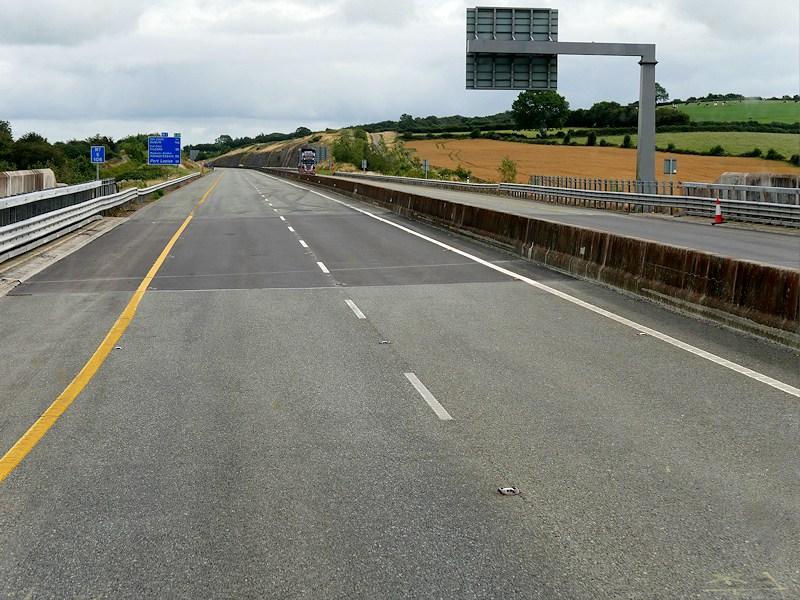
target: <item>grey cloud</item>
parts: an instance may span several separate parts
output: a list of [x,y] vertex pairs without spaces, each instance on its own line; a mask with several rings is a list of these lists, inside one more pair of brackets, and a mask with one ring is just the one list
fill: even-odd
[[364,23],[395,27],[404,25],[416,19],[417,15],[416,3],[412,0],[344,0],[340,6],[341,14],[346,22],[354,24]]
[[120,0],[106,0],[99,2],[88,0],[68,1],[29,0],[25,2],[8,1],[0,4],[0,45],[46,45],[77,46],[92,40],[110,37],[135,30],[139,18],[151,2]]

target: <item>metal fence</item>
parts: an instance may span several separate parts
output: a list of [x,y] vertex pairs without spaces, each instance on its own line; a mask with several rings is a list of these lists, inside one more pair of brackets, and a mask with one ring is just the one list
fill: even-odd
[[[0,200],[0,211],[12,210],[15,217],[26,212],[35,213],[27,218],[0,225],[0,262],[21,254],[70,232],[94,220],[102,218],[102,213],[111,209],[139,203],[153,196],[156,192],[178,187],[200,176],[199,172],[176,179],[160,183],[143,189],[133,188],[114,194],[113,179],[19,195]],[[60,191],[65,206],[42,212],[43,206],[57,206]],[[101,195],[97,191],[111,190],[112,193]],[[37,203],[54,201],[49,205],[42,205]],[[81,200],[81,194],[87,194],[88,198]],[[25,208],[31,204],[36,204],[36,208]],[[70,204],[70,198],[77,201]]]
[[[705,196],[633,193],[613,190],[599,190],[519,184],[471,184],[458,182],[337,172],[337,176],[349,177],[408,185],[424,186],[465,192],[504,195],[546,202],[591,208],[632,212],[662,212],[701,216],[713,218],[716,210],[716,197]],[[725,199],[721,203],[723,219],[800,227],[800,203],[785,203],[754,201],[750,199]],[[746,186],[724,186],[749,188],[751,194],[757,194],[762,188]],[[784,193],[791,194],[792,189],[778,188]],[[683,186],[716,184],[684,184]]]
[[529,184],[550,187],[615,192],[674,195],[680,186],[680,182],[666,182],[610,179],[536,175],[532,175]]

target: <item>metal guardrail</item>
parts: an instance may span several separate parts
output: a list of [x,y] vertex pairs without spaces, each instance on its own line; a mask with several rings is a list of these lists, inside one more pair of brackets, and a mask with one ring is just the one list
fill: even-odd
[[[677,196],[654,194],[642,194],[613,191],[603,191],[520,184],[480,184],[354,173],[336,172],[337,176],[349,177],[408,185],[426,186],[465,192],[504,195],[554,203],[594,208],[632,212],[648,212],[657,211],[709,217],[713,218],[716,210],[716,198],[686,195]],[[724,199],[721,203],[723,219],[747,222],[754,222],[785,226],[800,227],[800,205],[757,201],[749,199]],[[762,188],[746,186],[724,186],[731,187],[748,188],[750,193],[755,193]],[[792,189],[780,188],[784,192],[792,193]],[[699,184],[683,183],[683,186]]]
[[[110,209],[137,203],[149,198],[157,191],[179,186],[199,176],[201,173],[194,173],[177,179],[165,181],[146,188],[131,188],[118,193],[104,195],[0,227],[0,262],[21,254],[70,232],[94,220],[102,218],[101,213]],[[34,192],[4,199],[3,202],[14,200],[16,206],[24,206],[25,202],[18,202],[26,196],[43,194],[45,192]],[[56,192],[60,189],[63,195],[74,193],[70,188],[80,186],[71,186],[67,188],[57,188],[46,192]],[[33,202],[43,199],[36,197],[28,200]],[[86,189],[94,189],[90,184]]]
[[108,195],[116,192],[116,187],[113,179],[104,179],[74,185],[24,193],[16,195],[0,198],[0,226],[4,226],[19,222],[33,217],[87,201],[98,197]]

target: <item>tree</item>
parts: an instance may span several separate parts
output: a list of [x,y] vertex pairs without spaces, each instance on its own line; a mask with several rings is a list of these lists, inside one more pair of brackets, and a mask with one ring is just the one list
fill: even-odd
[[63,161],[63,155],[55,148],[47,142],[46,138],[38,134],[32,132],[24,135],[13,143],[7,152],[7,159],[19,169],[23,170],[40,167],[50,163],[55,164]]
[[669,101],[669,95],[666,89],[660,84],[657,81],[655,84],[655,94],[656,102],[665,102]]
[[[4,158],[7,152],[13,144],[13,140],[10,122],[0,120],[0,161]],[[6,163],[6,167],[10,165],[10,163]],[[6,170],[5,167],[0,170]]]
[[298,127],[293,135],[293,137],[306,137],[312,134],[311,130],[305,127]]
[[630,120],[629,111],[626,111],[619,103],[611,101],[603,101],[594,104],[588,111],[589,118],[593,127],[613,127],[628,126]]
[[517,130],[538,128],[546,134],[546,128],[558,128],[563,126],[569,113],[569,104],[564,97],[553,91],[527,91],[521,93],[512,105],[511,113]]
[[233,138],[229,135],[220,135],[215,141],[216,146],[230,146],[233,142]]
[[516,181],[517,173],[517,166],[515,161],[511,160],[509,156],[507,155],[502,158],[500,167],[497,169],[500,176],[500,181],[503,183],[513,183]]
[[692,120],[688,114],[678,110],[667,107],[660,107],[655,110],[656,120],[656,126],[677,125],[682,125],[689,126]]

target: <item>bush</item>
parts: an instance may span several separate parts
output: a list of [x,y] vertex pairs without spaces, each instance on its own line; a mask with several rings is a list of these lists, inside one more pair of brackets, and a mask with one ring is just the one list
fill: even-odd
[[475,129],[474,127],[470,133],[470,138],[475,139],[480,138],[481,136],[481,131],[480,129],[476,127]]
[[656,108],[656,126],[683,125],[687,126],[691,124],[691,119],[689,115],[676,109],[663,107],[663,108]]
[[631,134],[626,134],[623,139],[622,146],[624,148],[631,148],[632,146],[632,139],[630,135]]
[[712,156],[725,156],[725,152],[724,148],[720,145],[719,144],[711,148],[707,153],[707,155]]
[[563,140],[563,144],[565,145],[569,145],[571,141],[571,137],[569,133],[567,133],[564,138]]
[[159,179],[165,176],[171,172],[167,167],[155,165],[142,165],[118,174],[114,177],[116,182],[119,182],[125,180],[138,180],[143,181]]
[[750,157],[757,158],[762,156],[763,154],[762,150],[759,148],[754,148],[752,151],[745,153],[740,156],[745,157]]
[[517,170],[516,162],[510,159],[511,158],[507,155],[502,158],[500,167],[497,170],[500,176],[500,181],[503,183],[512,183],[516,182]]
[[794,156],[793,154],[789,160],[790,164],[796,167],[800,167],[800,155],[796,154]]
[[768,160],[782,161],[786,160],[784,156],[780,154],[772,148],[770,148],[767,153],[765,157]]
[[586,145],[589,146],[595,146],[596,142],[597,136],[594,131],[590,131],[588,136],[587,137],[587,141]]

